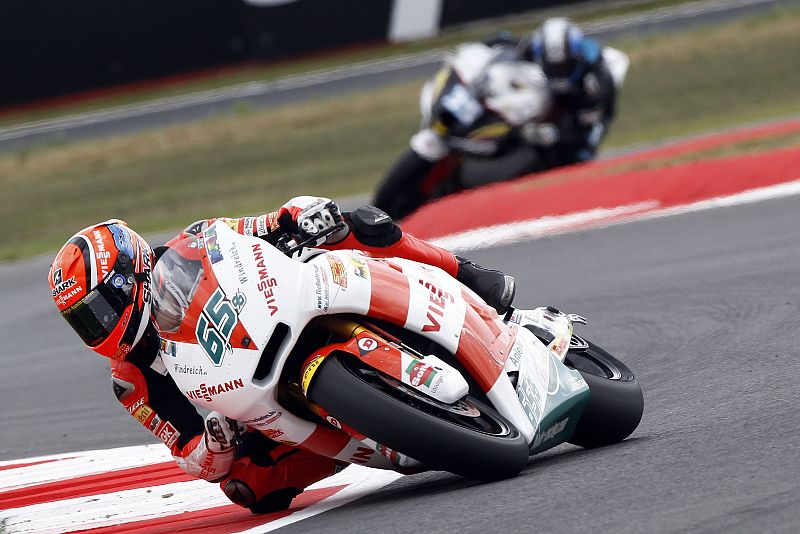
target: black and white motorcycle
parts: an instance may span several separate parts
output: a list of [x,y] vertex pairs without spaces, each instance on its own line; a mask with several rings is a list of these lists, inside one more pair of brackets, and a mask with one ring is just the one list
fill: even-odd
[[[446,58],[443,66],[423,87],[420,95],[421,129],[411,138],[411,147],[395,164],[378,188],[373,203],[398,220],[430,200],[458,191],[555,167],[571,162],[562,154],[565,138],[558,137],[571,127],[559,123],[570,117],[553,98],[547,79],[539,65],[520,58],[515,46],[491,46],[481,43],[465,43]],[[622,87],[629,65],[627,54],[606,46],[601,54],[616,88]],[[436,171],[427,163],[436,161]]]

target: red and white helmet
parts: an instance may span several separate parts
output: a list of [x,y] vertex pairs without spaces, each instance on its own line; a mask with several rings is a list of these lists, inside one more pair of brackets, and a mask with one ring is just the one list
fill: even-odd
[[63,317],[93,351],[112,359],[123,360],[143,335],[149,323],[151,300],[151,271],[154,260],[153,251],[145,240],[120,220],[111,220],[86,228],[75,234],[58,252],[49,271],[49,281],[53,298]]

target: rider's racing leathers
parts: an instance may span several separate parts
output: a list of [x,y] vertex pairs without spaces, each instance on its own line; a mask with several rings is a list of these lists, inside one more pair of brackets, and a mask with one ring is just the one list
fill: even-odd
[[[340,462],[270,440],[258,432],[246,430],[238,459],[234,459],[234,447],[209,447],[209,436],[204,426],[204,419],[177,387],[160,356],[160,339],[151,320],[144,336],[133,348],[125,360],[112,360],[111,370],[114,392],[127,411],[168,446],[179,466],[192,476],[220,483],[222,489],[231,500],[257,513],[286,509],[293,498],[314,482],[331,475],[344,465]],[[397,256],[437,266],[461,280],[501,311],[508,309],[513,295],[513,282],[497,271],[483,269],[454,255],[448,251],[404,233],[387,215],[373,207],[364,207],[342,216],[349,226],[344,235],[338,235],[336,243],[322,244],[321,249],[359,249],[381,257]],[[269,242],[287,228],[297,228],[297,220],[310,205],[330,201],[316,197],[299,197],[289,201],[279,211],[255,217],[221,219],[238,233],[264,238]],[[160,257],[171,243],[189,234],[200,234],[214,219],[194,223],[167,245],[156,249],[156,258]]]

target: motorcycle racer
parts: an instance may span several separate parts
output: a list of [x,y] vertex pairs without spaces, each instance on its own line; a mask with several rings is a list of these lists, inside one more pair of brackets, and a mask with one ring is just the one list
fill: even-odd
[[456,147],[434,127],[426,125],[411,137],[409,150],[401,156],[387,173],[372,202],[397,220],[416,210],[428,199],[485,183],[509,179],[529,173],[593,159],[601,142],[608,130],[616,112],[617,86],[604,56],[604,49],[596,40],[585,37],[580,28],[568,19],[557,17],[548,19],[529,37],[519,38],[505,32],[484,41],[485,45],[509,58],[538,65],[544,73],[550,102],[549,111],[524,124],[515,124],[519,133],[501,146],[497,152],[475,158]]
[[57,254],[48,273],[53,298],[62,316],[90,349],[110,359],[114,394],[129,413],[169,447],[178,465],[192,476],[217,483],[232,501],[257,513],[285,509],[307,486],[340,470],[344,463],[273,441],[213,411],[203,418],[174,383],[159,355],[163,347],[153,318],[153,292],[171,292],[162,279],[156,282],[151,274],[155,264],[171,244],[190,234],[197,235],[217,219],[241,234],[259,237],[273,243],[286,234],[302,241],[313,238],[343,220],[347,226],[316,244],[326,249],[358,249],[379,257],[402,257],[440,267],[476,292],[500,313],[508,312],[514,295],[514,278],[480,266],[403,232],[387,214],[369,205],[344,214],[332,200],[316,197],[296,197],[276,211],[256,217],[210,219],[195,222],[165,246],[154,249],[123,221],[111,220],[85,228],[70,238]]

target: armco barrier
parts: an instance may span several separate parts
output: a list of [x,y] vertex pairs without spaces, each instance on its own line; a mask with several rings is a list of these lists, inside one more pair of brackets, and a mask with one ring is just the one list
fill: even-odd
[[406,38],[413,38],[415,27],[425,28],[418,36],[434,33],[437,28],[476,19],[512,13],[565,2],[512,0],[489,2],[482,0],[168,0],[84,0],[77,2],[50,0],[1,0],[0,5],[0,70],[4,75],[0,88],[0,108],[34,100],[255,60],[269,60],[356,44],[385,41],[395,25],[392,17],[413,15],[431,20],[411,21]]

